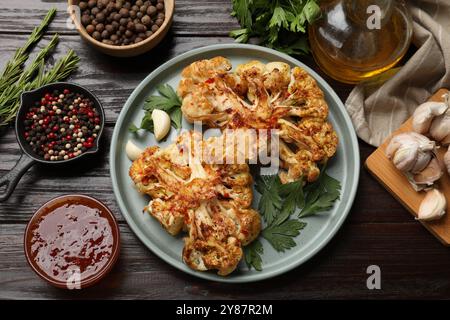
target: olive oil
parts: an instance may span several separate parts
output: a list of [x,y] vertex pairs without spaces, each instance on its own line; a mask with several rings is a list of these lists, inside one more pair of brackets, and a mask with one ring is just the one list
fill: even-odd
[[334,0],[321,3],[322,18],[312,25],[309,29],[309,36],[312,53],[319,67],[330,76],[339,81],[353,84],[368,79],[393,67],[400,61],[407,51],[411,40],[412,32],[412,22],[408,11],[402,2],[386,0]]

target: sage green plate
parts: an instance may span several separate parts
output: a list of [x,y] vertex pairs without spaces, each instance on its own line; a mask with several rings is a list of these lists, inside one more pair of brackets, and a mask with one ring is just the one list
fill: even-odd
[[[353,203],[359,177],[360,163],[357,139],[350,120],[342,103],[336,94],[326,82],[312,70],[300,62],[282,53],[258,46],[237,44],[223,44],[210,46],[193,50],[177,57],[162,65],[144,79],[128,99],[117,120],[112,139],[110,159],[110,169],[115,195],[123,215],[131,228],[143,243],[158,256],[176,268],[198,277],[216,281],[239,283],[263,280],[291,270],[309,259],[328,243],[343,223]],[[143,114],[142,107],[147,96],[154,94],[156,85],[167,83],[176,89],[183,68],[196,60],[211,58],[219,55],[230,59],[234,67],[243,62],[256,59],[266,63],[272,61],[283,61],[293,66],[297,65],[307,70],[316,80],[325,94],[330,110],[330,119],[338,134],[340,141],[336,156],[330,161],[327,173],[341,181],[342,187],[341,198],[330,211],[304,219],[308,223],[306,227],[296,239],[297,246],[285,252],[277,252],[262,238],[264,250],[262,271],[248,270],[244,262],[239,265],[236,271],[226,277],[221,277],[212,272],[198,272],[191,269],[182,262],[181,255],[183,244],[182,235],[175,237],[168,234],[157,221],[142,212],[143,208],[149,202],[149,197],[138,194],[127,174],[131,163],[125,152],[126,142],[130,139],[143,148],[157,144],[152,134],[143,132],[137,136],[128,132],[128,128],[132,123],[139,124]],[[159,145],[164,146],[170,143],[177,133],[172,127],[169,138]],[[189,129],[191,126],[183,119],[183,128]],[[255,206],[260,196],[255,190]]]

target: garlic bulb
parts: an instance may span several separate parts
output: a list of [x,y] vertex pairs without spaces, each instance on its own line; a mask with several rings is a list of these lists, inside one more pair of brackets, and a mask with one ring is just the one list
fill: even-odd
[[165,137],[168,133],[170,131],[171,125],[171,121],[169,116],[165,111],[157,109],[154,109],[151,116],[153,121],[154,129],[154,134],[157,141],[159,141]]
[[387,157],[391,159],[396,168],[403,172],[418,173],[422,171],[429,163],[432,157],[435,147],[435,143],[424,136],[415,132],[408,132],[406,133],[402,133],[397,135],[392,138],[386,150]]
[[130,160],[133,161],[137,159],[143,151],[142,149],[137,146],[130,140],[128,140],[125,149],[127,155]]
[[420,205],[417,219],[424,221],[430,221],[439,219],[446,213],[446,209],[447,205],[445,196],[439,190],[435,189],[430,189],[427,193],[422,201]]
[[415,111],[413,115],[413,120],[412,124],[413,126],[413,130],[418,133],[424,134],[428,133],[431,125],[434,118],[441,115],[448,109],[448,105],[443,102],[425,102],[418,107]]
[[444,163],[446,167],[447,171],[449,174],[450,176],[450,146],[444,156]]

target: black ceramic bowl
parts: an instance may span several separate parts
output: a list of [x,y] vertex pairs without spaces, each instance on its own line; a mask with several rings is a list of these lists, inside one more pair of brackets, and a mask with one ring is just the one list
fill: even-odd
[[[103,107],[97,97],[87,89],[77,84],[66,82],[58,82],[46,85],[34,90],[22,93],[20,107],[17,114],[15,123],[16,137],[22,151],[21,157],[13,169],[7,174],[0,178],[0,186],[6,186],[6,189],[0,195],[0,202],[7,200],[15,188],[20,179],[29,168],[37,162],[53,166],[75,161],[89,154],[96,153],[99,148],[99,144],[103,130],[105,118]],[[26,114],[31,107],[33,107],[35,102],[40,100],[47,92],[52,92],[55,90],[61,91],[67,89],[73,92],[82,94],[93,102],[95,107],[99,114],[100,120],[100,129],[95,140],[94,146],[77,156],[66,160],[52,161],[48,161],[34,153],[24,137],[24,122]]]

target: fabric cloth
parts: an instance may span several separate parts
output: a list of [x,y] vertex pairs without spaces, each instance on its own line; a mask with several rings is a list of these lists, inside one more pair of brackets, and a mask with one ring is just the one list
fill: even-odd
[[360,84],[353,89],[346,102],[346,107],[352,119],[356,132],[361,139],[374,146],[378,146],[396,129],[411,116],[417,106],[424,102],[434,93],[441,88],[450,88],[450,0],[406,0],[413,19],[413,45],[417,46],[417,51],[393,77],[380,85],[374,84],[370,85]]

